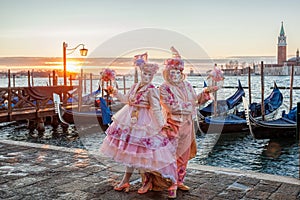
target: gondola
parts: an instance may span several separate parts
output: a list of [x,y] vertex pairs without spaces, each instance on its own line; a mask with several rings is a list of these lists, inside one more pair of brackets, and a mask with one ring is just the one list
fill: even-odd
[[[276,110],[282,105],[283,101],[283,96],[276,83],[277,82],[274,82],[274,86],[272,91],[270,95],[264,100],[264,105],[265,115],[268,115],[272,113]],[[251,103],[249,107],[251,112],[251,115],[256,118],[261,116],[262,115],[261,110],[261,103]]]
[[200,121],[200,132],[203,133],[226,133],[243,132],[248,130],[248,128],[246,124],[246,120],[234,114],[228,114],[224,116],[209,116],[204,118],[204,120]]
[[[231,96],[225,100],[217,100],[217,108],[216,112],[221,115],[222,114],[226,113],[231,109],[238,105],[242,102],[242,97],[245,96],[245,93],[240,81],[239,79],[238,82],[238,88],[236,92]],[[214,101],[212,102],[203,108],[199,110],[200,117],[203,118],[209,116],[211,116],[214,112]]]
[[[111,122],[111,118],[113,114],[110,109],[107,105],[105,100],[101,97],[99,98],[100,100],[100,107],[92,107],[92,110],[90,110],[80,111],[76,110],[74,106],[70,108],[63,107],[61,103],[60,102],[60,98],[57,94],[53,94],[55,105],[56,112],[57,112],[61,122],[69,125],[71,124],[78,125],[99,124],[102,130],[105,131],[108,127]],[[91,106],[88,107],[91,108]]]
[[[290,138],[295,138],[296,136],[297,122],[296,123],[297,108],[295,107],[287,114],[286,115],[284,111],[280,118],[272,120],[268,120],[264,121],[260,119],[260,120],[255,118],[250,114],[249,109],[245,109],[246,119],[251,135],[256,139],[269,139]],[[245,99],[243,103],[247,105],[246,100]]]
[[[84,104],[88,105],[89,104],[93,104],[96,96],[100,94],[101,93],[101,89],[100,84],[97,89],[97,90],[94,91],[90,94],[88,94],[84,96],[82,96],[81,102]],[[67,103],[78,103],[78,95],[74,95],[71,93],[74,93],[77,89],[77,88],[75,89],[71,92],[68,93],[72,96],[67,99]]]
[[[199,124],[200,132],[203,133],[228,133],[241,132],[245,132],[249,130],[246,119],[246,115],[244,111],[240,112],[232,113],[226,113],[222,115],[214,116],[208,116],[201,120],[200,120]],[[273,90],[269,96],[264,100],[265,111],[265,115],[271,115],[275,111],[282,105],[283,101],[283,96],[278,88],[276,83],[274,81],[274,86]],[[251,114],[254,118],[261,118],[261,103],[252,103],[249,107]]]

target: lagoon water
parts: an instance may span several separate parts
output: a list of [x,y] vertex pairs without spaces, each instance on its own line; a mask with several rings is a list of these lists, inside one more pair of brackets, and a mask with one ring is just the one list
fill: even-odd
[[[198,132],[197,136],[198,152],[196,158],[192,159],[190,162],[214,166],[225,167],[243,170],[249,170],[266,173],[299,178],[299,149],[298,142],[294,140],[254,140],[249,133],[221,134],[217,133],[202,135]],[[51,126],[46,126],[46,131],[43,138],[29,138],[26,124],[13,124],[6,126],[0,123],[0,139],[6,139],[19,140],[31,142],[37,142],[70,147],[89,148],[85,138],[74,138],[72,139],[64,137],[53,139],[51,137]],[[279,87],[290,87],[290,76],[267,76],[264,78],[265,90],[265,97],[269,96],[274,80]],[[248,98],[248,76],[226,76],[223,86],[232,86],[237,87],[239,79],[245,88],[246,98]],[[252,102],[261,102],[261,85],[260,76],[251,76]],[[203,82],[206,77],[200,76],[186,77],[192,84],[197,92],[200,92],[203,86]],[[290,102],[290,93],[289,89],[280,89],[284,97],[284,102],[279,111],[277,111],[276,116],[280,116],[282,110],[288,110]],[[237,88],[221,88],[218,92],[217,99],[225,99],[235,92]],[[300,101],[300,90],[293,90],[293,107]],[[16,86],[27,86],[27,77],[16,78]],[[35,78],[34,85],[47,85],[48,78]],[[93,141],[100,145],[105,134],[97,133],[97,139],[93,138]],[[294,76],[294,86],[300,86],[300,76]],[[158,85],[162,80],[160,76],[155,76],[154,83]],[[0,87],[7,87],[7,80],[1,79]],[[93,90],[96,90],[98,86],[98,80],[93,80]],[[126,81],[127,87],[133,82],[131,77]],[[124,86],[121,78],[117,83],[120,88]],[[87,84],[87,93],[89,92],[90,82],[88,79]],[[63,81],[60,78],[58,82],[60,85]],[[72,84],[78,84],[75,80]]]

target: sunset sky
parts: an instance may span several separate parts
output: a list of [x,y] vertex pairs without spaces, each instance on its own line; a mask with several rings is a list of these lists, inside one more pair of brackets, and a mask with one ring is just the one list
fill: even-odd
[[[100,45],[115,36],[138,29],[151,28],[173,31],[186,37],[193,41],[203,48],[210,57],[216,58],[234,56],[277,56],[277,38],[279,34],[282,20],[283,21],[288,45],[288,55],[295,55],[296,50],[300,47],[300,29],[299,22],[300,16],[299,12],[300,0],[254,0],[250,1],[232,0],[227,1],[219,0],[192,0],[188,1],[176,0],[153,0],[149,1],[137,0],[113,0],[107,1],[94,0],[1,0],[0,15],[1,19],[0,26],[0,57],[24,56],[41,57],[62,57],[62,42],[67,42],[71,48],[83,42],[91,53]],[[79,51],[71,56],[79,56]],[[151,37],[146,38],[151,41]],[[107,54],[102,56],[111,56]]]

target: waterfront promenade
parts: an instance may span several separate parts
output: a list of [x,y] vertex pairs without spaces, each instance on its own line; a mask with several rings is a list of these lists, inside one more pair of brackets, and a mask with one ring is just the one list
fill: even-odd
[[[95,152],[88,152],[81,149],[75,149],[39,144],[6,140],[0,140],[0,199],[44,199],[90,199],[110,200],[123,199],[141,199],[150,200],[167,199],[167,191],[163,191],[159,192],[151,191],[143,195],[137,194],[137,189],[141,186],[139,174],[133,174],[130,193],[117,192],[113,190],[113,186],[123,175],[123,166],[117,164],[103,157]],[[300,180],[292,178],[249,172],[240,171],[222,168],[190,164],[188,170],[188,174],[186,178],[186,184],[192,187],[189,192],[178,191],[177,199],[186,199],[190,200],[209,199],[217,200],[228,199],[271,199],[275,200],[280,199],[284,200],[295,199],[300,199]]]

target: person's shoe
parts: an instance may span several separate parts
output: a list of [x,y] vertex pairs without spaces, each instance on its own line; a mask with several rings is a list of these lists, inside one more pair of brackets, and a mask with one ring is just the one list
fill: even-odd
[[119,191],[129,192],[130,185],[127,181],[127,183],[122,184],[124,185],[119,186],[115,186],[114,189],[114,190]]
[[178,190],[174,189],[168,189],[168,198],[175,199],[176,197],[176,191]]
[[147,193],[147,192],[152,190],[153,184],[152,186],[152,182],[148,182],[148,183],[144,185],[140,188],[138,189],[138,193],[141,194]]
[[177,187],[176,185],[172,185],[169,189],[168,187],[168,198],[173,199],[177,198],[176,197]]
[[177,188],[183,191],[189,191],[190,189],[190,187],[185,185],[183,184],[184,183],[180,184],[176,187],[179,187]]

